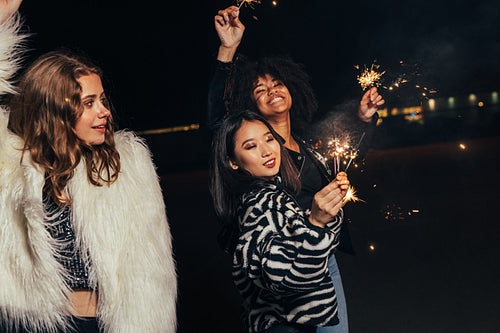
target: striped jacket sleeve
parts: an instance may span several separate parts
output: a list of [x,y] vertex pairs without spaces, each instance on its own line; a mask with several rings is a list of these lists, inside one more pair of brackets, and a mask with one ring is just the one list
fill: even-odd
[[275,293],[287,295],[310,291],[318,287],[328,273],[327,260],[333,249],[337,245],[341,219],[340,215],[326,228],[322,228],[312,225],[301,209],[287,193],[278,189],[270,190],[266,188],[243,198],[241,221],[242,231],[237,251],[241,251],[243,259],[243,269],[247,271],[247,276],[262,288],[268,289]]

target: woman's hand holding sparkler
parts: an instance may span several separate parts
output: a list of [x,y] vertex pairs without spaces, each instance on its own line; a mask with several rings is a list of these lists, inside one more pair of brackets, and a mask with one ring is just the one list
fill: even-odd
[[221,43],[218,53],[217,58],[220,61],[227,62],[231,62],[241,41],[245,28],[239,19],[239,7],[231,6],[219,11],[214,20],[215,22],[215,28],[220,39]]
[[343,205],[343,199],[347,193],[350,184],[346,172],[339,172],[335,180],[334,180],[318,192],[314,196],[311,212],[309,219],[312,224],[321,227],[323,227],[335,217]]
[[384,104],[386,102],[382,98],[382,96],[378,94],[376,87],[373,87],[367,91],[363,96],[360,102],[358,111],[358,115],[361,120],[365,122],[370,122],[373,116],[378,109],[378,107]]

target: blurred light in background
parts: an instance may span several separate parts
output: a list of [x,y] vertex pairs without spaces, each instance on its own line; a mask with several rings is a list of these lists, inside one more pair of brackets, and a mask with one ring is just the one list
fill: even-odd
[[448,107],[450,108],[454,108],[455,106],[455,98],[453,97],[449,97],[448,100]]
[[491,97],[491,98],[493,104],[497,104],[498,102],[498,92],[494,91],[496,92],[492,92]]
[[430,111],[434,111],[436,107],[436,103],[435,99],[429,99],[428,102],[429,109]]
[[471,105],[475,105],[476,104],[477,96],[474,94],[470,94],[469,97],[469,101]]

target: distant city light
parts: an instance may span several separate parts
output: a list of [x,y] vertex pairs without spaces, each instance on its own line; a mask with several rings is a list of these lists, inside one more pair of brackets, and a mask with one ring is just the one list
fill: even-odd
[[465,145],[461,143],[459,146],[463,151],[464,149],[465,151],[466,147]]
[[476,103],[477,97],[475,94],[470,94],[469,97],[469,101],[472,105]]
[[436,102],[435,99],[429,99],[428,102],[429,110],[434,111],[436,106]]
[[200,126],[199,124],[189,124],[191,125],[178,126],[166,128],[158,129],[154,129],[141,131],[135,132],[139,135],[150,135],[161,134],[177,132],[182,132],[199,130]]
[[478,104],[478,107],[483,107],[484,106],[484,102],[480,101]]
[[491,97],[491,98],[493,104],[497,104],[498,102],[498,92],[494,91],[496,92],[492,92]]
[[277,7],[278,3],[277,1],[272,1],[271,3],[273,7]]
[[374,244],[370,244],[369,247],[370,251],[374,251],[375,249],[375,245]]
[[449,108],[454,108],[455,106],[455,98],[453,97],[449,97],[448,100],[448,104]]

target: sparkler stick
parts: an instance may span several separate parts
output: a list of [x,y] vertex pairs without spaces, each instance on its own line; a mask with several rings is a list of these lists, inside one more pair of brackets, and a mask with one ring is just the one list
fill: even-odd
[[356,155],[352,155],[351,154],[350,159],[346,167],[345,171],[346,173],[350,165],[353,160],[357,155],[358,150],[361,143],[365,135],[365,132],[363,132],[361,137],[355,149]]
[[259,0],[237,0],[237,5],[239,2],[238,9],[239,11],[243,5],[245,3],[252,8],[253,8],[253,4],[259,4],[262,2]]

